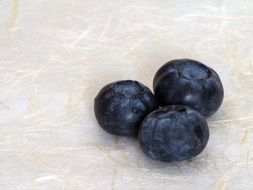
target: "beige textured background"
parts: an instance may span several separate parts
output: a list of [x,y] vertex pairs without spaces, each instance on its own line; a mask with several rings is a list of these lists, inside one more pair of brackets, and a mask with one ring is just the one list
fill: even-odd
[[[201,190],[252,190],[253,186],[253,14],[253,0],[214,0],[210,1],[170,0],[58,0],[0,0],[0,190],[80,190],[97,189],[110,190],[139,189],[184,190],[188,189]],[[101,87],[109,82],[121,79],[136,79],[151,87],[153,75],[162,64],[169,60],[184,57],[196,59],[214,68],[220,75],[224,84],[225,92],[224,104],[217,114],[209,120],[211,135],[208,146],[200,156],[193,160],[172,164],[153,161],[144,156],[135,140],[130,138],[118,138],[108,134],[98,127],[93,114],[93,98]]]

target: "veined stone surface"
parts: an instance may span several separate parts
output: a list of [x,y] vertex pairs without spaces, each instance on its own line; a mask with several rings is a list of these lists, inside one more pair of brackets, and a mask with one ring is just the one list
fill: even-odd
[[[0,190],[60,190],[64,189],[79,190],[98,189],[109,190],[140,189],[151,190],[155,189],[192,190],[251,190],[253,185],[253,42],[253,0],[202,1],[176,0],[145,0],[141,1],[127,0],[1,0],[0,7]],[[204,152],[196,158],[189,161],[170,164],[151,160],[143,154],[136,140],[131,138],[115,137],[102,130],[96,122],[93,111],[93,100],[100,88],[109,82],[126,79],[138,80],[151,88],[154,74],[161,65],[170,60],[180,58],[189,58],[198,60],[218,71],[223,83],[225,92],[224,103],[218,112],[208,120],[210,129],[210,140]]]

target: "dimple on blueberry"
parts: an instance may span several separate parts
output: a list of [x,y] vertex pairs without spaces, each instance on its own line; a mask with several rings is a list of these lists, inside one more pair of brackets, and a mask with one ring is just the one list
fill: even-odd
[[145,86],[141,83],[137,81],[127,80],[122,80],[111,83],[102,88],[95,99],[94,104],[94,109],[96,118],[101,127],[108,132],[114,135],[123,136],[136,136],[139,127],[142,121],[147,114],[156,109],[158,109],[158,103],[155,97],[151,91]]
[[199,62],[194,60],[188,59],[177,59],[168,62],[159,69],[156,74],[153,81],[153,86],[155,95],[161,106],[172,105],[187,105],[200,112],[203,116],[208,117],[212,115],[218,110],[222,103],[224,94],[223,86],[220,79],[218,75],[214,70]]

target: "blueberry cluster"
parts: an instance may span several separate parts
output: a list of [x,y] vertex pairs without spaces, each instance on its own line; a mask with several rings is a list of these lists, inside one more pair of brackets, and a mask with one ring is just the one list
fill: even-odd
[[169,162],[185,160],[195,157],[203,151],[207,144],[209,137],[209,131],[206,119],[212,115],[218,110],[222,103],[224,94],[222,83],[217,73],[209,67],[197,61],[189,59],[178,59],[170,61],[161,67],[157,72],[154,78],[153,83],[154,95],[148,88],[138,81],[125,80],[111,83],[102,88],[95,99],[94,104],[94,109],[96,118],[100,126],[109,133],[120,136],[137,136],[141,147],[144,153],[152,159]]

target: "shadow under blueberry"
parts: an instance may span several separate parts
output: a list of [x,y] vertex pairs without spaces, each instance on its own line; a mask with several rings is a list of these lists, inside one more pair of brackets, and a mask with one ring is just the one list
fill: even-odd
[[206,148],[202,154],[192,159],[184,161],[176,162],[167,162],[157,161],[150,158],[145,155],[140,146],[137,139],[133,137],[120,137],[109,134],[101,129],[101,130],[98,134],[98,142],[96,143],[98,151],[100,151],[105,158],[113,162],[116,166],[129,171],[130,172],[135,172],[160,178],[167,178],[166,177],[171,179],[175,178],[179,179],[180,177],[184,178],[187,176],[191,176],[193,173],[198,174],[206,174],[210,168],[211,163],[208,159],[208,148]]

